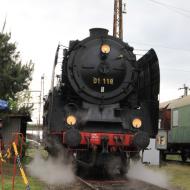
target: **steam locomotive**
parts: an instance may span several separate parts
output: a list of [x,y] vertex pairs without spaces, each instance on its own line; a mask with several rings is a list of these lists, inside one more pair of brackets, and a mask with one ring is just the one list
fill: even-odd
[[[108,30],[99,28],[90,29],[90,36],[80,41],[70,41],[69,48],[63,49],[63,60],[61,66],[61,73],[58,84],[55,87],[53,84],[44,106],[44,135],[46,148],[52,155],[61,149],[56,147],[55,140],[65,148],[67,148],[74,157],[78,167],[93,168],[98,168],[109,172],[109,170],[116,170],[121,174],[126,173],[129,163],[130,158],[134,158],[138,155],[139,151],[145,149],[149,143],[149,139],[157,134],[158,128],[159,103],[158,98],[160,82],[160,77],[158,59],[155,52],[152,48],[141,58],[137,61],[132,47],[123,41],[108,34]],[[58,62],[58,52],[61,49],[59,45],[57,51],[55,58],[53,74]],[[117,164],[109,164],[114,160],[118,160]],[[55,76],[53,75],[53,82]]]

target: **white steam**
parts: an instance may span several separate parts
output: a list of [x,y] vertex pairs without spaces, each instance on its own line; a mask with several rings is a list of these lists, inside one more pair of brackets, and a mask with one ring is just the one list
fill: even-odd
[[139,163],[132,163],[128,172],[127,176],[130,178],[131,178],[143,181],[156,185],[160,187],[166,188],[169,187],[169,179],[166,173],[162,171],[155,171],[151,169],[148,168],[141,163],[137,162]]
[[33,161],[29,164],[28,168],[31,175],[38,178],[42,181],[50,185],[56,185],[69,184],[73,182],[75,178],[75,176],[73,170],[72,164],[67,162],[67,163],[68,164],[64,163],[64,159],[60,157],[55,159],[55,158],[50,157],[46,160],[38,153],[36,153],[36,154]]

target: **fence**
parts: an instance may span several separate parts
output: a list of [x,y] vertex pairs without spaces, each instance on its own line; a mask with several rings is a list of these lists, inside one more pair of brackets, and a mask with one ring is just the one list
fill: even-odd
[[9,144],[7,147],[6,151],[5,148],[5,147],[1,139],[0,142],[0,168],[1,186],[1,190],[4,190],[4,188],[6,181],[4,178],[4,174],[11,173],[12,173],[12,190],[15,190],[15,178],[17,174],[17,164],[20,171],[21,177],[22,175],[23,183],[25,184],[26,188],[26,190],[30,190],[30,188],[29,183],[23,168],[21,162],[20,158],[22,157],[23,153],[23,147],[25,143],[23,134],[21,133],[14,133],[13,135],[13,139]]

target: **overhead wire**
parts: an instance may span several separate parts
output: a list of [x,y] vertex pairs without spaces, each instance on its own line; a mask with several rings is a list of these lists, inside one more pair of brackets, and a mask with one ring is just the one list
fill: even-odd
[[[175,11],[175,12],[187,17],[190,18],[190,10],[185,9],[181,8],[179,8],[175,6],[160,2],[156,0],[148,0],[151,1],[153,3],[160,5],[173,11]],[[141,45],[146,46],[156,46],[157,48],[161,48],[171,50],[180,51],[184,51],[189,53],[190,49],[188,49],[176,47],[165,46],[151,43],[144,43],[132,41],[128,41],[128,43],[132,44],[132,43]],[[164,68],[160,67],[161,70],[174,71],[181,72],[190,73],[190,70],[185,70],[177,68],[169,67],[171,68]],[[143,51],[145,52],[149,51],[146,49],[134,49],[135,53],[135,55],[143,56],[144,55],[140,53]]]
[[181,72],[190,73],[190,70],[184,70],[176,68],[171,67],[169,68],[164,68],[160,67],[161,70],[168,70],[166,71],[170,70],[168,71],[174,71]]
[[162,5],[168,8],[168,7],[173,8],[177,10],[183,11],[189,13],[190,13],[190,10],[185,9],[181,8],[168,4],[155,0],[148,0],[158,4]]
[[[190,10],[177,7],[178,6],[175,6],[165,3],[155,0],[147,0],[153,3],[157,4],[169,9],[174,11],[180,14],[189,18],[190,18],[190,14]],[[132,42],[128,41],[129,43],[140,44],[138,45],[149,46],[154,46],[158,48],[162,48],[171,50],[180,51],[185,51],[189,53],[190,49],[187,49],[179,47],[173,47],[167,46],[156,44],[150,43],[146,43],[131,41]],[[138,50],[136,51],[141,51],[141,50],[136,49]],[[147,51],[148,50],[144,50],[142,51]],[[188,13],[189,15],[187,15]]]
[[134,51],[142,51],[147,52],[149,50],[147,49],[134,49]]
[[151,2],[159,5],[169,9],[179,14],[188,18],[190,18],[190,10],[185,9],[181,8],[168,4],[155,0],[148,0]]
[[[184,51],[189,52],[190,50],[190,49],[188,49],[176,47],[165,46],[163,45],[151,43],[138,42],[132,41],[128,41],[128,43],[132,44],[136,44],[144,46],[150,46],[148,47],[153,46],[159,48],[172,50],[179,51]],[[139,49],[135,49],[133,50],[142,51],[149,51],[145,49],[137,50]]]

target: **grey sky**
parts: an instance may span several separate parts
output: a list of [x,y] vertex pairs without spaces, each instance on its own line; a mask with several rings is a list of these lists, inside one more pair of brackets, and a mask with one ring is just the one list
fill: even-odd
[[[0,30],[6,15],[7,19],[6,31],[12,33],[12,40],[18,42],[18,48],[24,61],[32,59],[35,65],[34,79],[30,89],[36,90],[40,89],[40,78],[45,72],[45,88],[47,93],[50,86],[50,82],[53,61],[55,52],[58,42],[67,46],[70,40],[77,39],[82,39],[88,36],[89,32],[89,28],[96,27],[104,27],[110,30],[110,34],[112,34],[113,14],[113,6],[114,0],[0,0]],[[189,10],[185,16],[153,2],[150,0],[123,0],[127,5],[127,13],[124,17],[124,40],[126,41],[136,49],[143,49],[147,50],[153,47],[156,51],[160,62],[161,74],[161,101],[176,98],[184,93],[177,90],[185,83],[190,86],[190,67],[189,63],[190,57],[190,0],[157,0],[157,1],[169,4],[180,8]],[[137,52],[141,54],[146,52]]]

